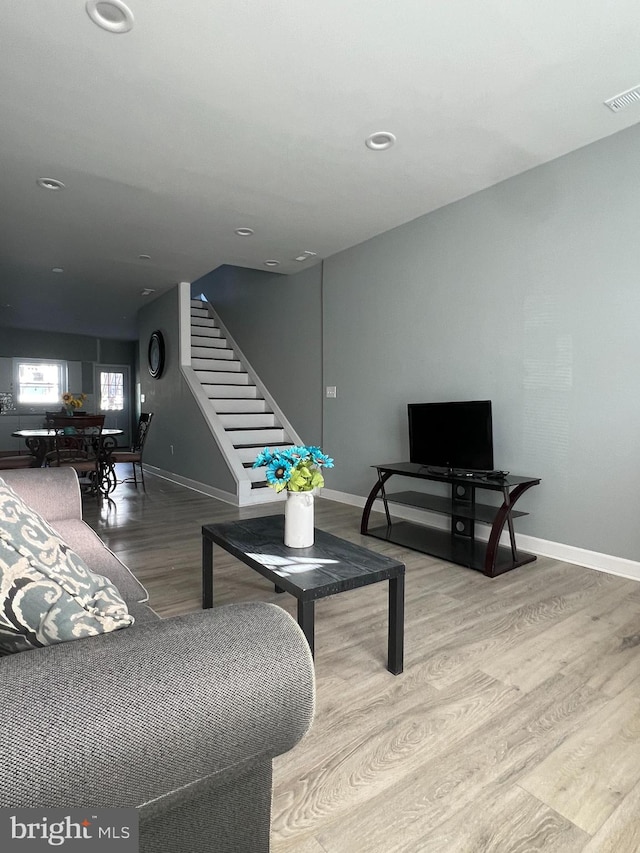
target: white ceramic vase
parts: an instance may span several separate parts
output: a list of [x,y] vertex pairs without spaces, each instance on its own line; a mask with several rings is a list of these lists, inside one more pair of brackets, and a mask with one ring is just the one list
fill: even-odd
[[314,542],[314,496],[312,491],[300,492],[288,491],[285,504],[284,543],[287,547],[296,548],[303,548],[310,547]]

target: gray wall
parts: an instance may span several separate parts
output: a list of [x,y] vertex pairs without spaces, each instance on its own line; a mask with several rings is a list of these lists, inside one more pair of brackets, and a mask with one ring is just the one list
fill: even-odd
[[292,276],[285,276],[228,266],[221,267],[192,284],[192,295],[204,293],[255,370],[305,443],[321,444],[322,399],[321,266],[316,266]]
[[[95,405],[94,368],[95,363],[115,364],[129,367],[132,375],[136,367],[137,346],[134,342],[93,337],[81,335],[17,329],[0,326],[0,392],[14,391],[13,384],[13,358],[36,358],[62,360],[67,361],[69,373],[69,390],[73,393],[85,393],[89,396],[85,406],[88,411],[93,410]],[[14,411],[0,413],[0,450],[15,452],[24,448],[24,440],[11,438],[11,432],[18,429],[42,427],[43,410],[17,405]]]
[[[179,355],[179,290],[175,288],[144,307],[139,313],[139,377],[141,394],[145,394],[145,402],[141,404],[142,411],[155,413],[145,448],[145,462],[176,474],[232,493],[236,491],[235,481],[224,460],[207,425],[180,372]],[[162,330],[166,348],[165,370],[159,379],[152,379],[147,368],[148,340],[154,330]]]
[[534,536],[636,560],[640,558],[638,515],[640,392],[639,384],[640,248],[636,233],[640,215],[640,127],[634,127],[384,234],[325,261],[323,289],[324,383],[338,385],[338,399],[324,401],[323,446],[337,463],[326,484],[332,488],[365,496],[375,479],[369,465],[408,459],[407,402],[484,399],[493,400],[495,466],[543,479],[521,502],[532,514],[518,523],[518,529]]
[[136,354],[136,342],[91,337],[78,334],[70,334],[17,329],[0,326],[0,357],[46,358],[73,361],[105,363],[134,366]]

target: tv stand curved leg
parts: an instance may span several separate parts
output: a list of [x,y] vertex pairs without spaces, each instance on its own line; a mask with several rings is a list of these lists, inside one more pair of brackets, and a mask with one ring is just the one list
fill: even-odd
[[[503,489],[504,500],[494,519],[487,545],[484,568],[484,575],[493,578],[518,566],[536,559],[529,555],[520,561],[516,548],[513,520],[511,514],[516,502],[524,492],[537,483],[532,482],[516,485],[510,493],[506,487]],[[497,567],[498,544],[506,522],[508,524],[512,559],[512,565]]]
[[388,526],[390,526],[391,522],[390,516],[386,499],[386,495],[384,491],[384,486],[387,480],[392,476],[392,472],[386,472],[383,474],[379,472],[378,480],[370,492],[364,507],[361,523],[361,534],[366,535],[368,531],[369,518],[374,502],[380,491],[384,503],[384,507]]

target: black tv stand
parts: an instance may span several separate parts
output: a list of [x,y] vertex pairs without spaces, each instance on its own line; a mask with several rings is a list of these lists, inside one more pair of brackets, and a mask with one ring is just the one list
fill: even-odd
[[[481,571],[487,576],[492,578],[535,560],[537,556],[517,549],[513,520],[528,513],[514,510],[515,503],[529,488],[540,483],[540,479],[513,475],[506,472],[457,472],[444,469],[440,471],[414,463],[405,462],[372,466],[378,471],[378,480],[368,496],[362,516],[361,533],[397,544]],[[388,504],[396,503],[450,516],[450,530],[442,530],[411,522],[392,520]],[[450,497],[409,490],[388,495],[384,485],[394,475],[450,484]],[[387,524],[369,530],[369,518],[376,497],[382,498]],[[502,494],[502,506],[476,504],[476,489],[493,491]],[[491,526],[488,541],[476,539],[475,532],[476,521]],[[499,546],[499,540],[506,524],[509,532],[509,546]]]

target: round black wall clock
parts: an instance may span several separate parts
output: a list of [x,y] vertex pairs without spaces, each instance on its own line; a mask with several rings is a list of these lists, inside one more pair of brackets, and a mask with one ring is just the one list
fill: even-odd
[[165,346],[163,334],[158,329],[151,334],[148,349],[148,366],[150,375],[156,379],[160,377],[164,369],[165,359]]

